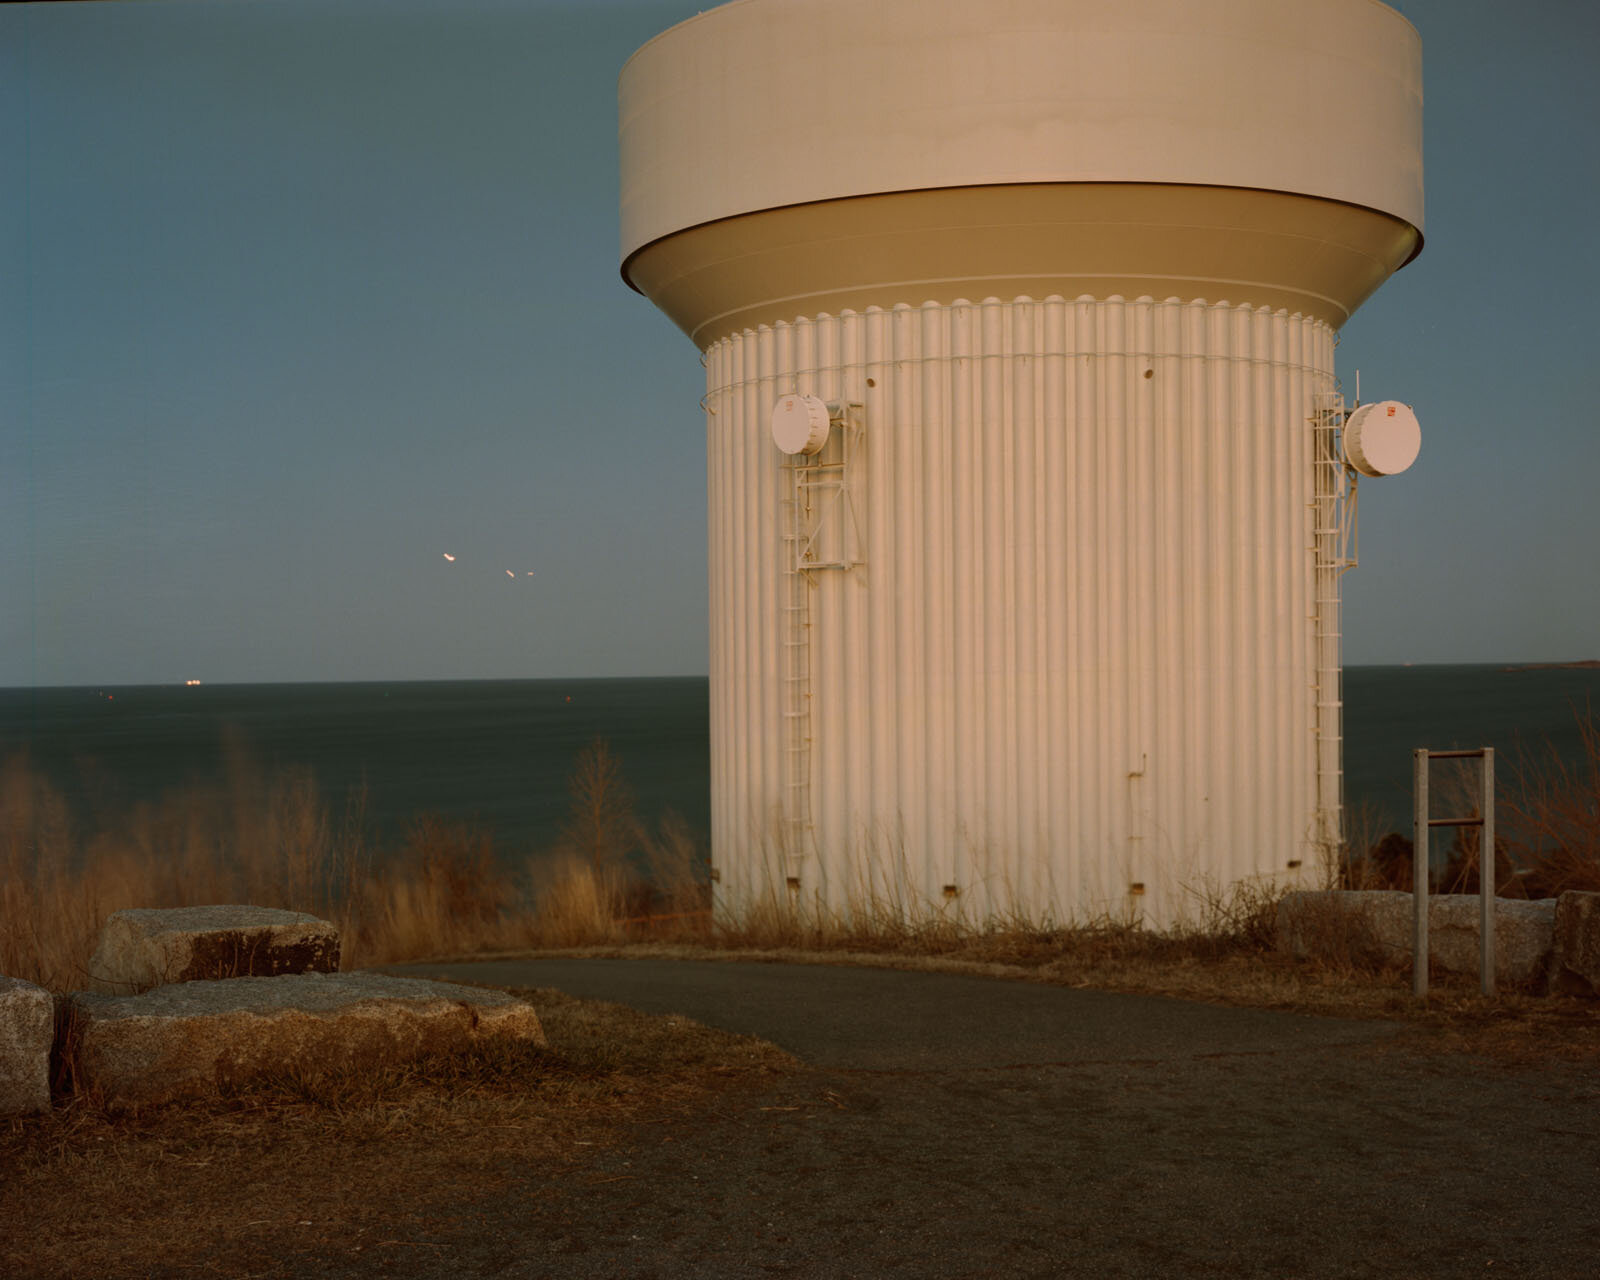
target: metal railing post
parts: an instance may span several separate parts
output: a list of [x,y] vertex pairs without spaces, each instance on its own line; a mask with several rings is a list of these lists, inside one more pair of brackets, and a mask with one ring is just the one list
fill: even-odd
[[1429,797],[1429,753],[1427,749],[1416,749],[1414,753],[1414,832],[1413,879],[1414,905],[1413,938],[1413,993],[1417,998],[1425,997],[1428,991],[1428,947]]
[[1492,748],[1484,748],[1482,760],[1482,786],[1480,847],[1479,856],[1480,888],[1480,987],[1483,996],[1495,995],[1495,912],[1496,866],[1494,798],[1494,753]]
[[[1480,885],[1480,990],[1487,997],[1495,994],[1495,890],[1494,753],[1492,747],[1474,750],[1414,751],[1414,856],[1413,993],[1423,998],[1428,992],[1428,914],[1429,832],[1432,827],[1478,827],[1480,831],[1479,867]],[[1456,759],[1475,758],[1482,762],[1480,816],[1473,818],[1431,818],[1429,807],[1429,766],[1431,759]]]

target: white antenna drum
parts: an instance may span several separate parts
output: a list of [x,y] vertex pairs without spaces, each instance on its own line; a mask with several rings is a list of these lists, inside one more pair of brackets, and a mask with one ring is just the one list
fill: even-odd
[[772,436],[779,449],[790,455],[814,455],[825,447],[829,434],[830,417],[827,403],[813,395],[792,394],[781,397],[774,406],[770,418],[770,428]]
[[1388,400],[1358,406],[1351,414],[1344,425],[1343,444],[1346,460],[1361,474],[1371,478],[1400,474],[1412,465],[1420,452],[1420,426],[1412,408],[1400,402]]

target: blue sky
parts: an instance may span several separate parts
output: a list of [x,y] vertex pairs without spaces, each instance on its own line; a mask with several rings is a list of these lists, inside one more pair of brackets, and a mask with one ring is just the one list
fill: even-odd
[[[632,49],[703,4],[516,0],[150,1],[0,6],[0,685],[675,674],[706,671],[705,490],[700,368],[691,344],[617,277],[615,76]],[[1423,455],[1409,474],[1362,486],[1360,567],[1345,578],[1347,662],[1548,660],[1600,656],[1600,451],[1594,309],[1600,278],[1592,225],[1600,200],[1600,4],[1552,1],[1402,0],[1424,41],[1427,248],[1345,327],[1338,362],[1347,390],[1414,403],[1424,428]],[[1324,85],[1330,111],[1361,86]]]

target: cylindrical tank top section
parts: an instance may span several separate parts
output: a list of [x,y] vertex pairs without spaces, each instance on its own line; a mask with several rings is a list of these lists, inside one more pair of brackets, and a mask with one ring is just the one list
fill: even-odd
[[[821,315],[730,335],[707,350],[710,539],[712,804],[718,909],[733,914],[770,898],[846,913],[937,909],[1058,921],[1129,917],[1163,925],[1188,915],[1226,884],[1258,875],[1293,882],[1317,870],[1328,814],[1319,812],[1318,755],[1339,732],[1318,710],[1319,686],[1338,680],[1318,642],[1315,542],[1318,407],[1332,389],[1333,330],[1324,322],[1283,311],[1189,300],[1022,298]],[[799,394],[836,405],[840,420],[820,454],[786,456],[768,430],[775,403]]]

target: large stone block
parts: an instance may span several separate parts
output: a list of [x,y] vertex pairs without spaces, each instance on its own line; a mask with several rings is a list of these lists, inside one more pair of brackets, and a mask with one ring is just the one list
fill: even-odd
[[[1304,891],[1287,894],[1277,908],[1278,949],[1303,957],[1346,959],[1411,964],[1413,949],[1413,894],[1397,891]],[[1543,983],[1550,963],[1556,918],[1556,899],[1530,900],[1497,898],[1494,905],[1496,983],[1519,986]],[[1429,951],[1432,962],[1448,972],[1478,973],[1480,901],[1477,895],[1454,894],[1429,897]]]
[[1561,894],[1557,901],[1554,929],[1554,948],[1551,965],[1552,989],[1560,993],[1590,996],[1600,995],[1600,893],[1571,891]]
[[335,926],[310,914],[240,905],[219,905],[168,909],[128,909],[109,916],[90,964],[90,984],[94,990],[115,993],[135,993],[168,983],[241,977],[338,971],[341,939]]
[[54,1029],[54,1006],[50,992],[22,980],[0,977],[0,1116],[47,1110],[49,1106],[49,1061]]
[[171,984],[131,997],[79,992],[73,996],[75,1076],[79,1089],[99,1090],[108,1106],[121,1107],[203,1095],[262,1076],[289,1071],[335,1072],[373,1068],[431,1053],[456,1050],[489,1038],[502,1037],[544,1045],[545,1036],[534,1007],[503,992],[361,971],[337,974],[318,973]]

